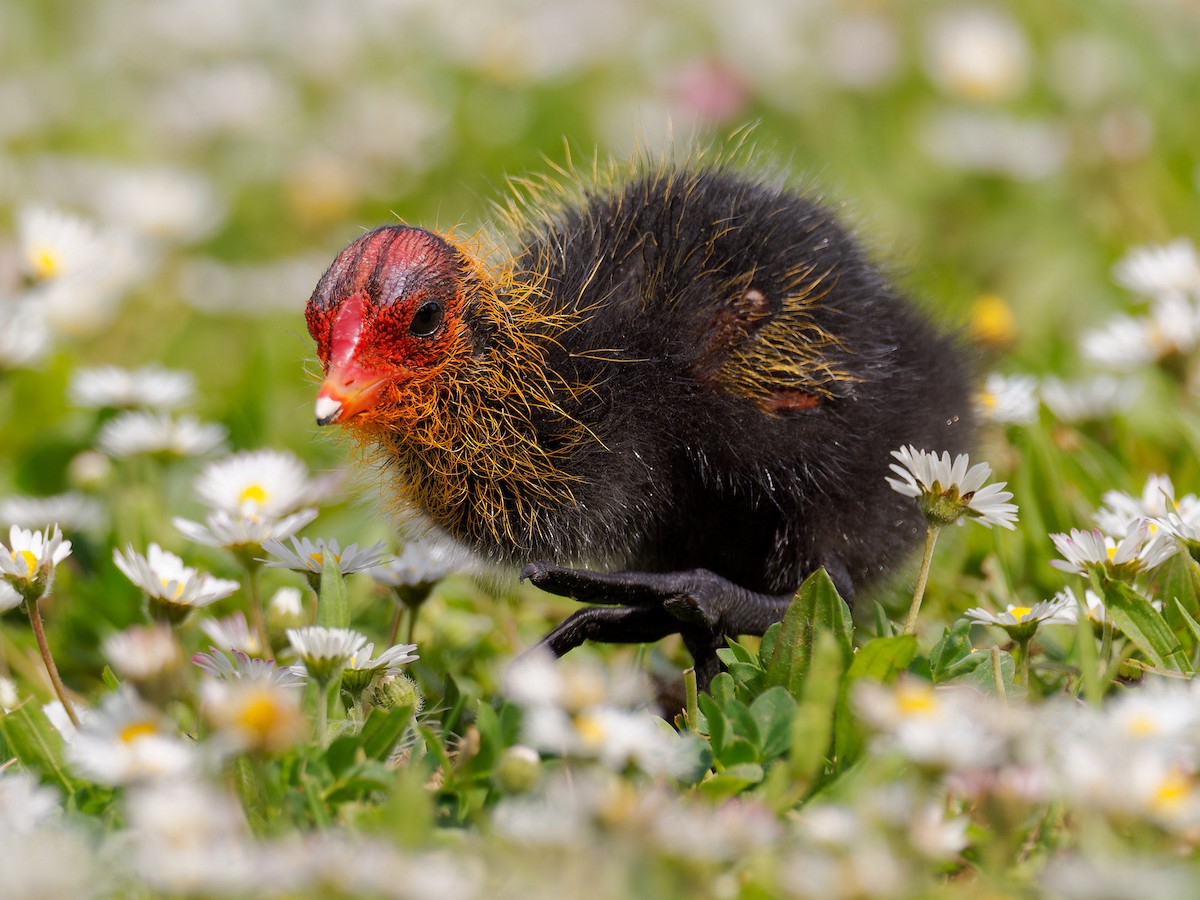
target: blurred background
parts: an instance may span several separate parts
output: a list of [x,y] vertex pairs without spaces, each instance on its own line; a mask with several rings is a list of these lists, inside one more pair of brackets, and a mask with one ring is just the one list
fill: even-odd
[[[681,152],[694,145],[734,145],[838,207],[910,294],[980,338],[986,370],[1080,373],[1077,336],[1129,302],[1112,277],[1113,264],[1133,246],[1200,234],[1200,5],[1186,0],[1078,0],[1064,3],[835,0],[454,0],[89,0],[6,0],[0,7],[0,296],[8,362],[0,366],[0,491],[47,495],[72,486],[68,462],[91,441],[91,419],[64,401],[70,376],[80,365],[156,363],[198,374],[198,415],[229,428],[229,447],[291,446],[318,469],[335,466],[346,451],[312,424],[312,353],[301,316],[308,294],[335,251],[368,227],[397,218],[435,228],[484,226],[507,178],[600,157]],[[37,233],[65,216],[89,234],[89,276],[70,282],[72,244],[60,234],[57,255],[38,254]],[[40,289],[35,318],[11,312]]]

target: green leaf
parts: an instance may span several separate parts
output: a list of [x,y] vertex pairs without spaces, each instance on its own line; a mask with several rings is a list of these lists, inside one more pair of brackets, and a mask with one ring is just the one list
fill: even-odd
[[714,753],[715,760],[721,771],[747,764],[758,764],[760,757],[757,744],[737,735],[733,735],[728,739],[719,756]]
[[761,766],[753,763],[745,763],[725,770],[706,779],[697,786],[700,793],[709,799],[715,801],[729,798],[762,781],[764,772]]
[[734,681],[732,676],[726,672],[721,672],[716,675],[709,684],[709,694],[720,706],[734,698]]
[[360,735],[362,749],[367,758],[386,762],[398,742],[405,732],[412,718],[413,708],[406,706],[385,710],[375,709],[367,718]]
[[812,662],[812,674],[806,685],[804,696],[794,715],[791,729],[789,771],[800,792],[804,792],[822,772],[826,758],[830,755],[839,698],[844,689],[843,676],[846,664],[842,652],[833,635],[824,632],[818,636]]
[[733,700],[724,707],[724,711],[731,724],[731,729],[734,734],[744,739],[757,749],[761,744],[761,736],[759,731],[758,724],[747,705],[738,700]]
[[766,665],[766,686],[785,686],[796,699],[801,696],[805,679],[808,675],[816,633],[823,630],[835,634],[847,660],[852,654],[852,621],[849,609],[839,595],[824,568],[819,568],[804,581],[786,611],[771,655]]
[[[1156,596],[1164,600],[1165,618],[1174,631],[1179,632],[1187,628],[1187,617],[1194,621],[1200,617],[1200,565],[1185,551],[1174,555],[1163,564],[1156,574]],[[1186,613],[1186,617],[1178,615],[1179,608]]]
[[945,629],[942,639],[934,646],[929,655],[930,676],[934,683],[940,683],[957,679],[973,670],[982,663],[985,654],[974,653],[970,639],[971,621],[961,618],[953,627]]
[[792,723],[798,703],[784,688],[777,686],[768,689],[751,703],[749,710],[757,725],[761,740],[760,749],[760,760],[768,761],[785,753],[790,743],[790,735]]
[[1182,603],[1177,596],[1173,601],[1176,613],[1196,642],[1200,645],[1200,623],[1184,607]]
[[81,785],[70,773],[64,757],[64,743],[61,735],[51,723],[40,706],[32,701],[27,701],[7,713],[0,714],[0,728],[9,749],[27,770],[40,775],[44,780],[56,784],[68,795],[74,794]]
[[339,570],[338,563],[331,558],[322,568],[319,588],[316,625],[333,628],[348,628],[350,624],[350,615],[345,582]]
[[1115,627],[1125,634],[1150,660],[1156,667],[1169,669],[1191,675],[1192,667],[1178,639],[1161,615],[1147,599],[1122,582],[1108,580],[1103,584],[1105,605]]
[[715,757],[719,757],[721,752],[725,745],[730,729],[729,723],[717,701],[707,694],[700,694],[698,698],[698,705],[706,721],[710,743]]
[[[981,650],[974,653],[979,659],[979,664],[972,670],[956,680],[959,683],[973,686],[983,692],[996,695],[995,673],[991,652]],[[1025,693],[1025,689],[1014,687],[1016,665],[1012,654],[1006,651],[1000,651],[1000,671],[1002,682],[1005,686],[1006,696],[1011,697]]]

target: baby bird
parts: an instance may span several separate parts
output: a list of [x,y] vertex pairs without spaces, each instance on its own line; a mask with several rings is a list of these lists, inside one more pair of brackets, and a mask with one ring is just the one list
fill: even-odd
[[510,206],[511,245],[490,255],[458,239],[407,225],[384,225],[361,236],[338,255],[307,302],[306,321],[326,375],[314,406],[318,425],[342,424],[382,459],[402,500],[461,543],[501,564],[523,565],[523,576],[547,591],[588,602],[542,640],[558,656],[585,641],[648,642],[681,633],[703,687],[719,669],[716,652],[731,634],[760,634],[780,618],[802,579],[823,565],[844,597],[893,570],[924,533],[918,507],[885,483],[890,451],[903,445],[952,453],[966,450],[972,434],[969,370],[960,347],[894,290],[828,209],[798,193],[723,165],[673,164]]

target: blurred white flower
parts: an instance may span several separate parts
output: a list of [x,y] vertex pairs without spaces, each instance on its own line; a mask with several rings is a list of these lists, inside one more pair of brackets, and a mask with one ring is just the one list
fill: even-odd
[[1119,316],[1112,318],[1104,325],[1083,335],[1080,346],[1082,355],[1094,364],[1118,371],[1126,371],[1180,356],[1190,355],[1200,342],[1200,305],[1178,297],[1167,297],[1152,307],[1147,315],[1139,317]]
[[0,613],[13,609],[20,605],[24,598],[6,581],[0,580]]
[[140,883],[155,894],[183,896],[248,896],[258,893],[262,886],[258,876],[256,848],[238,800],[196,780],[192,776],[140,787],[130,791],[126,801],[128,858]]
[[0,523],[30,528],[49,521],[55,522],[68,531],[84,531],[96,528],[105,521],[105,512],[100,502],[94,498],[74,491],[62,494],[41,497],[23,496],[10,496],[0,499]]
[[1037,402],[1036,394],[1038,383],[1037,377],[1020,375],[1008,376],[993,372],[987,377],[983,389],[977,396],[977,407],[985,419],[1001,424],[1029,424],[1037,420]]
[[447,542],[419,540],[407,541],[400,553],[383,563],[370,569],[367,574],[379,584],[390,587],[415,587],[430,586],[455,572],[474,570],[478,565],[464,550]]
[[199,621],[200,628],[218,649],[229,651],[238,651],[251,656],[261,655],[264,651],[259,636],[249,627],[244,613],[239,610],[226,617],[216,619],[205,617]]
[[100,216],[121,227],[150,238],[190,242],[209,236],[220,223],[224,212],[215,195],[212,185],[199,174],[169,167],[140,167],[112,170],[96,184],[92,202]]
[[1000,758],[1003,747],[1002,735],[982,724],[987,718],[988,701],[980,692],[964,687],[936,688],[930,683],[914,677],[905,677],[893,685],[886,685],[864,679],[856,685],[854,696],[855,708],[865,721],[887,738],[880,746],[893,749],[917,764],[950,770],[972,769],[993,764]]
[[[18,704],[20,700],[16,685],[12,679],[5,676],[0,676],[0,712],[7,712],[15,708]],[[0,589],[0,601],[4,592]],[[0,607],[0,612],[4,611],[3,607]]]
[[1003,490],[1007,483],[984,485],[991,473],[990,465],[984,462],[971,466],[968,454],[959,454],[952,463],[949,453],[931,453],[908,446],[891,453],[899,463],[888,466],[900,478],[885,478],[889,485],[900,494],[917,499],[923,513],[932,524],[943,525],[969,518],[987,527],[996,524],[1014,530],[1018,507],[1008,502],[1013,494]]
[[193,416],[183,416],[177,419],[167,414],[138,410],[128,410],[107,421],[101,428],[97,438],[97,448],[112,458],[125,458],[142,454],[180,457],[201,456],[223,449],[227,433],[225,427],[216,423],[202,423]]
[[1027,39],[1019,24],[1000,8],[978,5],[954,5],[938,13],[929,21],[925,38],[924,64],[931,81],[949,95],[967,100],[997,102],[1012,99],[1023,90],[1029,78],[1031,54]]
[[6,768],[0,768],[0,833],[6,836],[30,834],[37,828],[48,823],[62,812],[60,793],[56,790],[40,784],[36,778],[24,771],[10,771]]
[[839,84],[852,89],[865,90],[878,89],[894,81],[898,72],[901,56],[901,38],[897,24],[892,18],[880,11],[855,11],[842,13],[832,22],[824,46],[824,68],[830,77]]
[[1105,419],[1131,408],[1142,386],[1134,380],[1106,375],[1100,375],[1091,378],[1073,381],[1067,381],[1051,376],[1042,381],[1040,391],[1042,400],[1051,412],[1060,422],[1073,423]]
[[[254,752],[268,755],[284,751],[303,739],[308,731],[308,721],[302,709],[303,683],[289,670],[272,666],[269,662],[238,655],[235,651],[235,674],[205,679],[201,686],[201,707],[204,715],[217,731],[215,741],[223,749],[232,752]],[[212,654],[213,659],[219,658],[222,654]]]
[[1066,131],[1060,123],[1050,120],[1015,117],[1007,114],[981,111],[939,110],[929,115],[919,124],[921,145],[932,159],[957,169],[1001,176],[1020,181],[1034,181],[1052,176],[1061,170],[1067,159],[1069,145]]
[[198,760],[193,747],[181,739],[177,732],[162,719],[159,713],[139,700],[131,690],[123,689],[106,696],[100,707],[84,718],[78,731],[67,745],[68,759],[79,774],[101,784],[122,785],[146,780],[178,776],[195,770]]
[[108,636],[102,641],[102,650],[113,670],[120,678],[136,683],[141,683],[169,677],[180,668],[182,661],[181,649],[170,626],[164,622],[148,626],[132,626]]
[[149,615],[155,620],[177,624],[195,610],[209,605],[230,595],[240,587],[238,582],[205,574],[185,565],[179,557],[151,542],[145,556],[134,551],[130,545],[124,553],[118,549],[113,550],[114,564],[146,595]]
[[113,366],[79,369],[72,374],[69,390],[69,398],[74,405],[87,408],[145,408],[157,410],[169,410],[191,405],[195,399],[195,377],[189,372],[168,369],[160,366],[151,365],[136,369],[129,369]]
[[1167,298],[1200,300],[1200,255],[1191,241],[1185,238],[1180,238],[1167,244],[1139,246],[1132,249],[1115,265],[1113,275],[1117,283],[1141,297],[1159,301]]
[[0,298],[0,373],[36,366],[48,353],[52,345],[53,335],[46,317],[33,300],[27,298],[11,301]]

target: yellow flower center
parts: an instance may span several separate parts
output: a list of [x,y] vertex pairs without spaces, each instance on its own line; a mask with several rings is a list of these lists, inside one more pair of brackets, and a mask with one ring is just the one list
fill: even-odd
[[251,484],[244,488],[238,496],[238,501],[239,505],[244,505],[248,503],[252,503],[256,506],[262,506],[266,501],[268,496],[267,492],[261,485],[255,484]]
[[120,730],[119,735],[119,739],[126,744],[130,744],[142,738],[156,734],[157,730],[154,723],[149,721],[138,721],[129,724]]
[[1146,737],[1154,735],[1158,732],[1156,721],[1151,717],[1144,714],[1140,714],[1131,718],[1126,725],[1126,729],[1130,735],[1141,737]]
[[1009,344],[1016,336],[1017,327],[1015,318],[1010,308],[1003,298],[993,294],[980,295],[973,303],[970,311],[971,319],[971,332],[983,343],[995,346]]
[[38,560],[34,553],[29,550],[23,549],[11,551],[11,558],[14,562],[19,559],[23,560],[26,568],[26,572],[24,577],[29,578],[33,576],[37,570],[38,566]]
[[1150,809],[1163,813],[1168,813],[1178,810],[1185,802],[1193,790],[1193,783],[1184,773],[1177,768],[1173,768],[1165,774],[1150,797],[1149,803]]
[[33,247],[29,259],[34,277],[39,280],[49,280],[58,275],[61,268],[61,260],[59,256],[52,248],[45,246]]
[[1114,559],[1117,549],[1115,546],[1107,548],[1107,557],[1110,562]]
[[930,716],[937,710],[937,702],[933,693],[932,688],[921,685],[911,684],[903,684],[897,687],[896,694],[897,710],[905,717],[925,717]]
[[596,747],[603,743],[606,733],[602,723],[596,717],[585,714],[577,717],[574,723],[576,731],[584,744],[590,747]]
[[1018,606],[1014,606],[1008,610],[1018,624],[1033,611],[1030,607]]
[[987,391],[978,393],[977,399],[980,406],[986,410],[990,411],[994,411],[998,404],[997,396],[993,393]]
[[235,719],[238,726],[261,739],[276,729],[284,718],[282,712],[273,695],[265,691],[257,691],[250,694],[241,706]]
[[[184,582],[165,578],[161,578],[161,585],[166,588],[171,595],[170,599],[179,599],[183,592],[184,586]],[[175,584],[175,589],[170,591],[171,584]]]

